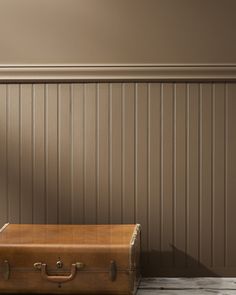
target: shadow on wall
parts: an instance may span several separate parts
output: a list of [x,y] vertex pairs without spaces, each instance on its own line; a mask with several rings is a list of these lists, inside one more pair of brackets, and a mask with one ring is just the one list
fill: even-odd
[[141,258],[141,262],[142,268],[141,272],[143,277],[156,277],[160,276],[177,277],[220,277],[197,260],[176,248],[175,246],[171,245],[173,251],[167,252],[154,251],[146,252],[142,253]]

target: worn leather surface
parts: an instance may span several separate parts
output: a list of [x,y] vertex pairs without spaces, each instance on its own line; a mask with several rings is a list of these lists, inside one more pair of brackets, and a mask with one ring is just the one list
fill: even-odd
[[[133,260],[131,256],[131,252],[135,247],[131,248],[131,243],[134,232],[136,228],[135,225],[18,225],[10,224],[6,228],[0,235],[0,260],[1,266],[6,259],[10,266],[10,273],[9,280],[5,281],[0,275],[0,291],[7,292],[11,292],[15,291],[19,292],[58,293],[74,292],[87,293],[95,293],[99,292],[113,294],[128,294],[133,291],[136,279],[136,271],[132,268]],[[55,276],[69,276],[74,264],[78,262],[83,263],[84,267],[78,269],[73,279],[60,284],[57,283]],[[116,262],[117,273],[115,281],[111,281],[110,276],[111,260]],[[35,262],[40,262],[47,267],[42,270],[33,268]],[[62,261],[62,268],[57,268],[57,261]],[[0,267],[3,276],[4,267]],[[135,259],[140,259],[136,254]]]

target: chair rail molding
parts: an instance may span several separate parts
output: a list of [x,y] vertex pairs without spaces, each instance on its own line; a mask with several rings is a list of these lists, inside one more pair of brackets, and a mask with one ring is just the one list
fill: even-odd
[[0,82],[13,82],[58,81],[119,81],[125,80],[134,81],[226,81],[236,81],[236,64],[58,64],[22,65],[24,64],[10,65],[5,64],[0,66]]

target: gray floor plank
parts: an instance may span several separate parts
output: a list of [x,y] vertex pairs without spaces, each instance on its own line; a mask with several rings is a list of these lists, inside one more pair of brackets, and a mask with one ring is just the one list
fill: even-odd
[[143,278],[141,282],[140,287],[136,295],[197,295],[208,295],[212,294],[227,295],[236,295],[236,278],[214,278],[208,277],[210,278]]
[[204,290],[138,290],[137,295],[209,295],[213,294],[226,295],[236,295],[236,291],[234,290],[211,290],[213,289],[207,290],[208,289]]
[[[143,278],[140,285],[140,289],[160,289],[164,288],[165,289],[200,289],[204,288],[211,289],[234,289],[236,290],[236,278],[214,278],[208,277],[210,278]],[[236,291],[235,292],[236,295]]]

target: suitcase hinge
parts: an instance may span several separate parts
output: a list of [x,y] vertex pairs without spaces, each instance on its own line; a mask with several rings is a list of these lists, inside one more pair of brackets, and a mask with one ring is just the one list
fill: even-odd
[[113,259],[110,263],[110,266],[109,277],[111,281],[115,281],[116,280],[117,270],[116,263]]

